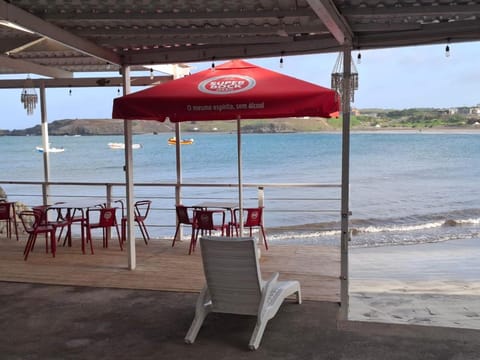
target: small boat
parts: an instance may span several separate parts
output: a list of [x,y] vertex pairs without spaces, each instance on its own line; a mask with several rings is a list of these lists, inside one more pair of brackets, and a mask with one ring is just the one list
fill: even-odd
[[[51,147],[50,144],[46,152],[51,153],[60,153],[65,151],[65,150],[62,146],[61,148]],[[43,147],[41,146],[36,146],[36,151],[40,153],[44,153],[45,152]]]
[[[194,143],[194,139],[192,138],[188,139],[181,139],[180,141],[180,145],[190,145]],[[176,137],[172,137],[168,139],[168,144],[171,145],[175,145],[177,142]]]
[[[125,144],[123,143],[117,143],[111,142],[107,145],[112,149],[125,149]],[[132,149],[139,149],[143,147],[142,144],[134,143],[136,144],[132,144]]]

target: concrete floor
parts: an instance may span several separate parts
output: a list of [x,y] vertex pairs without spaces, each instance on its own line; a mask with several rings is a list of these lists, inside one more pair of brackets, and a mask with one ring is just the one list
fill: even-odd
[[440,329],[412,326],[396,326],[381,324],[351,323],[344,326],[349,330],[338,330],[336,321],[337,303],[307,301],[300,305],[287,301],[282,307],[276,317],[269,322],[259,349],[255,352],[249,351],[247,345],[256,320],[251,317],[220,314],[209,314],[194,344],[186,345],[183,340],[194,314],[196,294],[172,292],[32,284],[26,283],[0,282],[0,360],[67,359],[190,359],[214,360],[229,359],[343,359],[393,359],[480,359],[480,331]]

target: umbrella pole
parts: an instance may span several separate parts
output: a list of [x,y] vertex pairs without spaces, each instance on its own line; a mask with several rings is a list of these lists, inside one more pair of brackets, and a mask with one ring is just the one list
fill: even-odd
[[[181,148],[181,134],[180,123],[175,123],[175,135],[177,140],[175,145],[176,151],[176,176],[175,199],[175,204],[179,206],[182,202],[181,185],[182,187],[182,171]],[[177,240],[183,240],[183,226],[184,225],[180,224],[180,230],[177,235]],[[178,224],[178,218],[177,220],[177,226]]]
[[[132,121],[124,120],[124,132],[125,154],[125,170],[126,186],[127,234],[126,234],[128,261],[128,269],[133,271],[136,267],[135,231],[134,226],[134,209],[133,211],[134,202],[133,164],[132,139]],[[130,69],[127,65],[122,67],[123,89],[124,95],[130,93]]]
[[50,173],[49,148],[49,141],[48,124],[46,108],[46,97],[45,86],[42,81],[40,88],[41,121],[42,141],[43,150],[44,179],[43,188],[42,186],[43,204],[45,205],[49,204],[50,188],[49,189]]
[[243,235],[243,184],[242,165],[242,161],[241,138],[241,127],[240,117],[237,118],[237,150],[238,180],[238,184],[239,206],[239,219],[240,237],[244,236]]

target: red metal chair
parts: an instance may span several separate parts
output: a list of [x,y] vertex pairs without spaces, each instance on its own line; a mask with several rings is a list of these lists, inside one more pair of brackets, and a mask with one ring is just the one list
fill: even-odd
[[[192,234],[193,232],[193,222],[194,210],[197,209],[193,207],[189,207],[182,205],[176,205],[177,224],[175,233],[172,244],[172,247],[174,247],[179,231],[181,225],[183,224],[192,226]],[[191,216],[189,215],[192,214]]]
[[201,230],[202,233],[207,232],[211,235],[212,231],[221,231],[222,237],[228,230],[229,224],[225,224],[225,210],[194,210],[194,218],[192,228],[192,233],[190,245],[189,250],[189,256],[193,250],[195,252],[195,247],[198,239],[198,235]]
[[12,224],[15,231],[16,238],[17,242],[19,240],[15,208],[15,202],[11,202],[1,201],[0,204],[0,222],[5,222],[6,234],[8,238],[12,238]]
[[[92,233],[92,229],[97,229],[101,228],[103,231],[103,247],[108,248],[109,229],[114,228],[116,229],[118,239],[121,251],[123,251],[122,239],[120,235],[119,229],[116,217],[116,208],[89,208],[86,212],[86,220],[84,224],[86,233],[87,242],[90,242],[91,252],[93,255]],[[83,249],[83,243],[82,246]]]
[[[151,200],[138,200],[134,205],[134,220],[137,224],[140,230],[145,243],[147,246],[150,238],[145,222],[147,218],[150,211],[151,204]],[[121,221],[121,226],[122,242],[126,242],[126,230],[127,218],[125,212],[125,206],[123,200],[118,200],[114,202],[117,202],[121,204],[121,210],[122,214]]]
[[[243,227],[250,229],[250,236],[252,236],[252,228],[259,228],[263,236],[264,244],[266,249],[268,250],[268,245],[263,224],[263,207],[258,207],[256,208],[243,208],[244,214],[244,219],[245,219]],[[239,209],[235,209],[234,214],[234,220],[230,225],[234,228],[236,232],[236,236],[238,236],[239,222],[238,224],[239,214]]]
[[56,249],[56,245],[55,236],[56,228],[52,225],[44,222],[44,213],[40,210],[36,209],[19,212],[19,216],[25,230],[29,235],[24,251],[24,260],[26,261],[30,252],[33,250],[36,240],[38,234],[45,234],[46,244],[46,251],[48,254],[48,241],[50,238],[50,246],[53,257],[55,257]]
[[147,228],[145,224],[145,220],[147,219],[150,209],[151,205],[151,200],[138,200],[134,205],[134,216],[135,214],[134,220],[138,225],[143,237],[145,244],[148,244],[150,237]]
[[64,229],[67,228],[67,232],[65,238],[66,242],[68,235],[68,229],[72,221],[66,217],[62,212],[60,208],[53,207],[48,205],[40,205],[38,206],[34,206],[32,209],[37,212],[40,217],[41,224],[45,226],[47,225],[54,226],[55,230],[60,229],[58,236],[56,236],[58,242],[60,242]]

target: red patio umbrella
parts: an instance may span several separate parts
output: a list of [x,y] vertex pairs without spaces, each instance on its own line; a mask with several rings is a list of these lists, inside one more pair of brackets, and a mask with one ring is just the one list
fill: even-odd
[[[112,118],[138,120],[151,120],[164,121],[168,119],[172,122],[220,120],[237,120],[238,136],[238,158],[239,206],[242,210],[243,197],[242,192],[240,119],[278,118],[311,116],[328,118],[338,115],[340,108],[340,98],[335,91],[301,80],[257,66],[242,60],[233,60],[207,70],[114,99]],[[241,230],[243,222],[240,218]]]
[[211,120],[223,120],[298,117],[305,116],[330,117],[338,115],[339,107],[339,97],[335,91],[254,65],[242,60],[233,60],[220,65],[177,80],[170,81],[141,91],[116,98],[113,105],[113,118],[122,119],[139,119],[164,121],[168,118],[172,122]]

